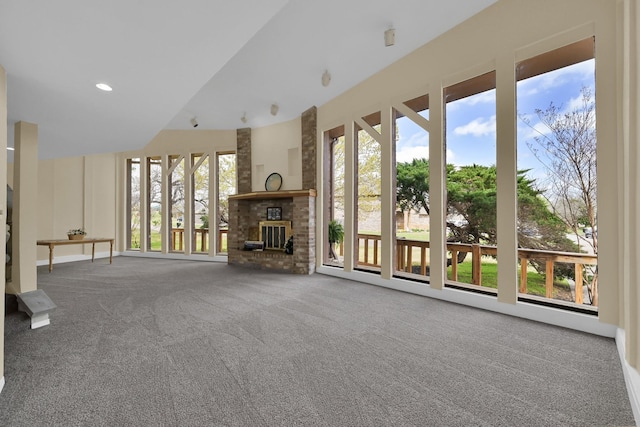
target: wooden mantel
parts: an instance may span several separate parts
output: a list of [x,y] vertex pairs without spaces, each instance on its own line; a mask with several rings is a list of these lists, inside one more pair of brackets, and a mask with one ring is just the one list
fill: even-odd
[[270,199],[283,198],[306,197],[316,197],[316,189],[309,189],[307,190],[299,190],[277,191],[272,192],[266,191],[254,192],[232,195],[228,197],[231,200],[251,200]]

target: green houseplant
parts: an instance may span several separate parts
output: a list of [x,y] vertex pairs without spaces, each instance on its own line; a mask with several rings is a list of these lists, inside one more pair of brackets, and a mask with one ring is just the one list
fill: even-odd
[[330,220],[328,227],[329,253],[329,259],[338,259],[334,249],[335,243],[342,243],[344,236],[344,230],[343,225],[334,220]]
[[84,239],[85,235],[87,234],[84,228],[80,228],[76,229],[72,229],[68,230],[67,235],[70,240],[80,240]]

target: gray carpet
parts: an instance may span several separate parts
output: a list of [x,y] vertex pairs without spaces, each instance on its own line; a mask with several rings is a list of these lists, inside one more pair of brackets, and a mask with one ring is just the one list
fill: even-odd
[[367,285],[319,275],[297,276],[244,269],[221,264],[119,257],[110,265],[102,260],[56,265],[50,274],[45,266],[38,269],[39,285],[58,306],[50,326],[29,331],[29,321],[22,312],[6,316],[5,390],[0,394],[0,425],[5,426],[472,426],[622,426],[634,424],[614,340]]

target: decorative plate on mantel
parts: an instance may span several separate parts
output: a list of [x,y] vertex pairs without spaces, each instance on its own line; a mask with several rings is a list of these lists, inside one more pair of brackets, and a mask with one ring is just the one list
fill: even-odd
[[275,172],[270,174],[267,178],[265,182],[265,187],[266,191],[277,191],[281,188],[283,181],[282,177],[279,173],[275,173]]

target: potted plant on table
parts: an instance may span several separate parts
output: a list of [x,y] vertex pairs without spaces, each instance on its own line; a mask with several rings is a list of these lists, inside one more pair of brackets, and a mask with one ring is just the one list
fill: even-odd
[[87,234],[84,228],[79,228],[77,229],[70,229],[67,233],[69,239],[72,240],[83,240],[86,234]]

